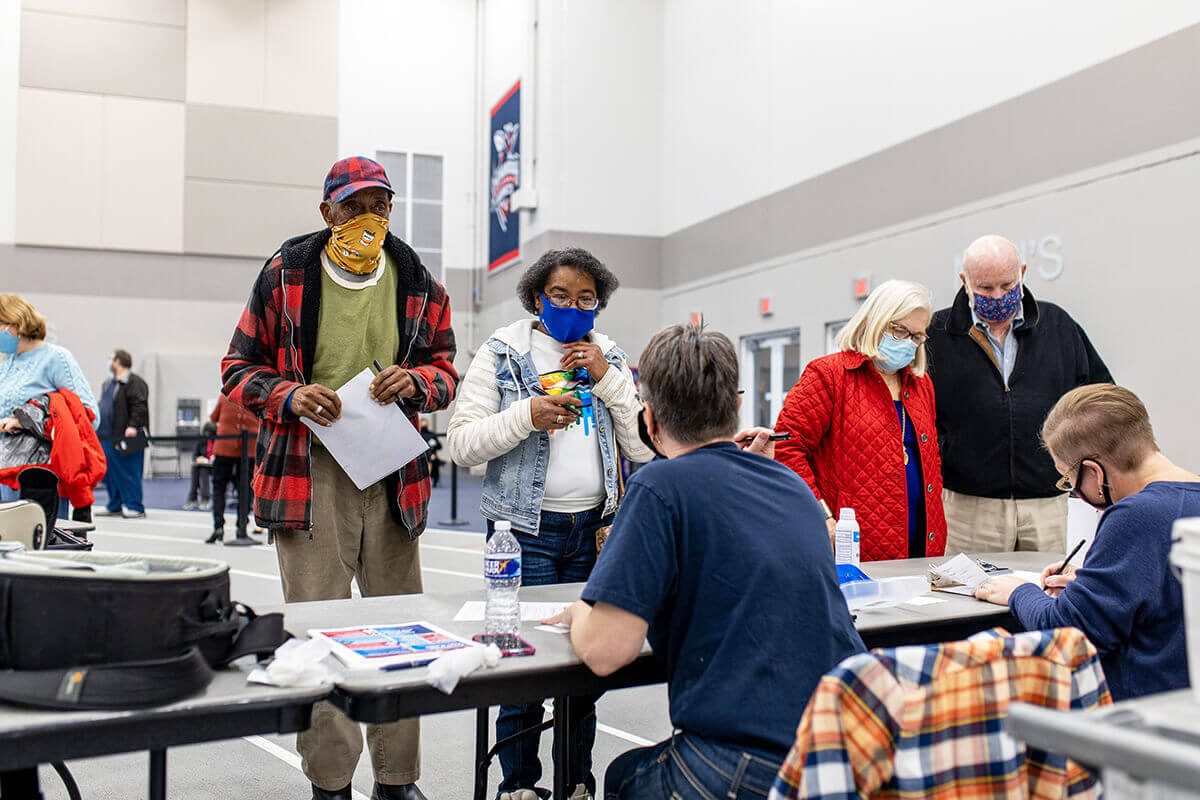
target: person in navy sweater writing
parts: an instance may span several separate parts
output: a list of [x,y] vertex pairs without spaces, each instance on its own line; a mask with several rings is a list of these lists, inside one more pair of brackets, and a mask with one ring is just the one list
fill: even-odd
[[1068,566],[1057,576],[1061,562],[1048,566],[1042,576],[1043,588],[1010,575],[995,578],[976,589],[976,597],[1009,607],[1016,619],[1028,630],[1071,626],[1081,629],[1096,646],[1115,701],[1187,687],[1189,683],[1180,582],[1173,576],[1168,560],[1173,522],[1182,517],[1200,516],[1200,477],[1172,463],[1158,448],[1146,408],[1133,392],[1111,384],[1095,384],[1074,389],[1061,398],[1043,423],[1042,438],[1061,476],[1058,487],[1105,511],[1081,568]]

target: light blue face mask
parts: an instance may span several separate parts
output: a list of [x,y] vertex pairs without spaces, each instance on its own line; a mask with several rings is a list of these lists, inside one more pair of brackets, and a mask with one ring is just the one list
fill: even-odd
[[879,357],[875,362],[885,371],[897,371],[911,364],[917,354],[917,345],[909,339],[903,340],[897,339],[889,333],[885,332],[879,345]]
[[0,329],[0,354],[10,355],[17,353],[19,342],[19,337],[13,334],[6,329]]

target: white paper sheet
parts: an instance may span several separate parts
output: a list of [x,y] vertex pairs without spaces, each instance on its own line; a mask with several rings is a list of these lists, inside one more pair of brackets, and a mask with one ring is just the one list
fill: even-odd
[[[526,622],[531,621],[539,621],[553,616],[567,607],[571,603],[549,602],[521,602],[521,620]],[[455,622],[483,621],[485,612],[485,601],[466,601],[454,617]]]
[[300,419],[318,438],[359,489],[363,490],[406,465],[428,449],[428,445],[400,408],[394,402],[382,406],[370,397],[371,370],[365,369],[336,391],[341,402],[341,416],[328,428],[304,418]]
[[945,598],[941,598],[926,596],[921,596],[908,601],[901,605],[908,605],[921,606],[946,602]]
[[553,625],[539,625],[535,627],[535,630],[551,633],[564,635],[570,633],[570,628],[561,624],[555,624]]
[[[974,561],[965,554],[960,553],[950,560],[938,565],[931,565],[930,570],[938,575],[961,584],[961,587],[950,587],[942,590],[953,593],[970,595],[972,590],[988,579],[987,573]],[[957,591],[961,588],[965,591]]]
[[1086,540],[1084,545],[1080,550],[1071,560],[1071,564],[1077,567],[1081,566],[1095,535],[1101,513],[1079,498],[1070,497],[1068,501],[1066,549],[1068,553],[1072,551],[1077,543],[1081,540]]

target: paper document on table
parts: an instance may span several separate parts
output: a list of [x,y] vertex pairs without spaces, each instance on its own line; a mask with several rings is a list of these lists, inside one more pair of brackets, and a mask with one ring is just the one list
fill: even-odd
[[[521,620],[526,622],[546,619],[555,615],[571,604],[567,602],[521,602]],[[485,601],[466,601],[455,616],[453,621],[460,622],[483,621],[485,613]]]
[[988,579],[987,573],[973,560],[961,553],[948,561],[930,566],[930,573],[939,580],[934,581],[934,588],[943,591],[959,594],[971,595],[973,590]]
[[336,391],[342,404],[340,418],[327,428],[305,418],[300,419],[317,437],[359,489],[363,490],[385,477],[399,470],[428,449],[427,444],[402,410],[394,402],[381,405],[371,398],[369,389],[372,378],[370,369],[365,369]]

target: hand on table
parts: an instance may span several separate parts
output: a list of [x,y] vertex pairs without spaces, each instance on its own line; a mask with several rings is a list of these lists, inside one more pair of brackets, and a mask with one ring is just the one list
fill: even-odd
[[5,434],[14,433],[21,431],[23,427],[14,415],[0,420],[0,432]]
[[531,417],[533,426],[536,430],[551,431],[564,429],[578,418],[580,412],[574,410],[582,405],[582,401],[571,393],[561,395],[539,395],[533,398],[531,405]]
[[585,341],[579,341],[561,345],[566,352],[559,362],[564,369],[586,368],[593,383],[599,382],[606,374],[610,366],[599,346]]
[[320,384],[309,384],[296,389],[291,397],[290,409],[296,416],[309,419],[324,427],[328,427],[340,417],[341,402],[336,392]]
[[396,365],[390,365],[373,378],[370,388],[370,394],[373,400],[381,405],[385,405],[399,399],[405,399],[415,396],[417,392],[417,385],[415,380],[409,372]]
[[979,585],[974,591],[974,596],[978,599],[1007,607],[1012,594],[1017,587],[1030,582],[1013,575],[1002,575],[990,579]]
[[[762,455],[774,460],[775,448],[775,442],[771,441],[769,437],[774,432],[770,429],[763,427],[754,427],[739,431],[734,438],[734,442],[740,449]],[[753,437],[752,441],[748,442],[741,441],[748,437]]]
[[541,624],[548,625],[562,625],[570,628],[575,618],[581,614],[587,613],[591,607],[583,601],[579,600],[563,609],[561,612],[551,617],[541,620]]
[[1055,599],[1070,582],[1076,579],[1076,568],[1072,565],[1068,564],[1060,575],[1051,574],[1058,571],[1061,561],[1048,566],[1043,570],[1041,583],[1047,595]]

